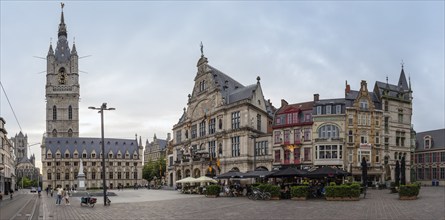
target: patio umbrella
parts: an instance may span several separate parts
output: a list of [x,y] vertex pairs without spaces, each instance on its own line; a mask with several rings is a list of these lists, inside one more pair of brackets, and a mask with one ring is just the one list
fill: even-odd
[[399,186],[400,174],[400,167],[398,159],[396,162],[395,171],[395,185],[398,186]]
[[405,185],[406,184],[406,180],[405,165],[405,157],[402,157],[401,162],[401,179],[400,183],[401,185]]
[[330,177],[342,177],[350,175],[351,174],[347,172],[337,168],[333,168],[328,166],[324,166],[324,167],[317,168],[316,170],[306,173],[307,177],[317,178]]
[[195,182],[196,179],[192,177],[187,177],[185,178],[184,178],[180,180],[176,181],[176,183],[188,183]]
[[264,178],[269,176],[275,172],[271,171],[265,170],[260,170],[258,169],[254,171],[252,171],[245,173],[243,177],[246,178]]
[[288,168],[281,170],[275,172],[269,175],[269,177],[279,177],[277,178],[284,177],[294,177],[296,176],[301,177],[306,176],[307,172],[307,171],[295,168],[296,167],[288,167]]
[[194,180],[194,182],[204,183],[208,182],[213,183],[217,183],[217,181],[213,179],[206,176],[202,176]]
[[230,171],[219,175],[214,178],[218,179],[222,179],[239,178],[243,178],[245,174],[246,173],[238,172],[240,171],[231,170]]

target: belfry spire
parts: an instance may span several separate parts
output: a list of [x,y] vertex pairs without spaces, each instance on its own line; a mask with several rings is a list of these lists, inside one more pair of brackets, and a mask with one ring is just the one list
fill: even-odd
[[67,37],[66,24],[65,26],[64,19],[64,12],[63,14],[64,3],[61,3],[61,20],[59,26],[58,37],[63,36]]

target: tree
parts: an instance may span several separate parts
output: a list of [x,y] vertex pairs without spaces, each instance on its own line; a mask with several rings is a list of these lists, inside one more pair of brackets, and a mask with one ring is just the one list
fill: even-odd
[[161,177],[165,176],[166,166],[166,162],[165,158],[159,158],[158,160],[154,161],[150,160],[144,165],[143,172],[143,178],[149,182],[151,182],[156,176],[156,179],[160,179]]

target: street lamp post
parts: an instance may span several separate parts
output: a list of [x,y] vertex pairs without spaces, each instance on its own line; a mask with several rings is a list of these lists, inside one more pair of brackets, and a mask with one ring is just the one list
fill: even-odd
[[103,185],[103,190],[104,202],[104,206],[106,206],[106,193],[107,189],[106,186],[105,167],[105,158],[104,139],[104,118],[103,114],[104,110],[115,110],[115,108],[107,108],[107,103],[103,103],[100,108],[93,107],[89,107],[89,109],[98,110],[100,110],[97,112],[101,114],[101,129],[102,155],[102,169],[103,177],[102,175]]

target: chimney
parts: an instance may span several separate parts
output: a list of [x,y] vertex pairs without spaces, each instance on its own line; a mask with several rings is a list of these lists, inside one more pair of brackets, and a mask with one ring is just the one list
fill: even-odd
[[350,91],[350,86],[347,82],[346,80],[346,83],[345,94],[348,94]]
[[314,101],[319,101],[319,94],[315,94],[313,95],[314,97]]
[[281,107],[287,106],[288,104],[288,102],[283,99],[281,99]]

